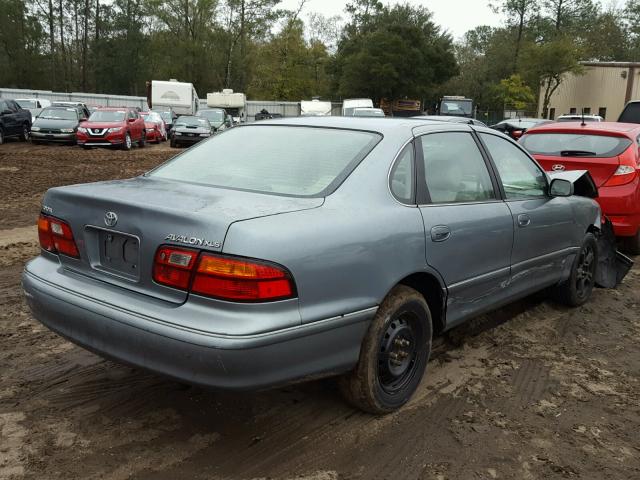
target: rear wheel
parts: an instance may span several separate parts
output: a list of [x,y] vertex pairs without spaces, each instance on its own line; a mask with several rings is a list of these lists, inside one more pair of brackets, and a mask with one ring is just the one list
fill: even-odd
[[554,295],[559,302],[572,307],[580,306],[588,301],[595,285],[595,276],[598,259],[597,243],[595,237],[589,233],[586,236],[573,264],[569,278],[561,284],[555,287]]
[[146,133],[144,130],[141,135],[140,139],[138,143],[139,148],[141,148],[145,147],[146,141]]
[[122,146],[122,149],[128,151],[132,148],[132,142],[131,138],[130,133],[127,132],[125,136],[124,142]]
[[431,350],[432,328],[431,314],[424,298],[418,291],[400,284],[390,292],[378,310],[371,324],[361,347],[359,360],[354,370],[339,380],[340,389],[347,400],[355,406],[365,411],[376,414],[389,413],[399,408],[408,401],[419,385],[425,370]]
[[177,144],[175,140],[173,139],[171,139],[170,143],[170,147],[173,148],[177,148]]
[[4,133],[2,129],[0,127],[0,144],[1,146],[4,142]]

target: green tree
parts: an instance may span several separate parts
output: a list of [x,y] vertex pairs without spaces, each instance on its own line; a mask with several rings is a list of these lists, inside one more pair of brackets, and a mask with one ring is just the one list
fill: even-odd
[[502,79],[495,89],[496,95],[505,107],[517,110],[522,110],[526,108],[530,105],[535,102],[535,97],[532,90],[517,73],[506,79]]
[[353,96],[364,96],[378,100],[385,98],[392,100],[406,97],[422,98],[437,86],[458,73],[451,37],[434,24],[431,13],[426,8],[401,5],[389,7],[365,0],[356,5],[359,9],[349,8],[353,19],[346,27],[336,53],[335,66],[339,94],[344,97]]

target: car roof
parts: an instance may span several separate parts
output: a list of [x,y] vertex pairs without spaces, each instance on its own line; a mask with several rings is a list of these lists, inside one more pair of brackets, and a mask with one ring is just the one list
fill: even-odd
[[584,132],[603,135],[606,134],[612,134],[618,136],[622,136],[634,139],[640,132],[640,124],[612,122],[587,122],[583,125],[579,120],[575,122],[566,122],[550,123],[538,126],[528,130],[527,133],[584,133]]
[[104,111],[117,111],[130,110],[134,108],[135,107],[129,107],[123,106],[121,107],[98,107],[97,110]]

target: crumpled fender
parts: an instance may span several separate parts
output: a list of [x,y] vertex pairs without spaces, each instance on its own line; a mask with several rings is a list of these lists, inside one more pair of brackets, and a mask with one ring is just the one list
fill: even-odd
[[633,260],[616,250],[616,239],[611,221],[605,218],[596,236],[598,248],[598,264],[596,268],[595,283],[597,286],[605,288],[614,288],[619,285],[634,264]]

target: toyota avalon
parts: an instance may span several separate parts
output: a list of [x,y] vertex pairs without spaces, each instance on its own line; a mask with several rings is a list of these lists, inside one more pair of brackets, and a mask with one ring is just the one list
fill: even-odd
[[22,282],[31,311],[39,321],[62,336],[98,354],[194,384],[223,389],[256,389],[335,374],[348,401],[372,413],[391,412],[406,403],[421,382],[430,353],[432,337],[480,314],[548,287],[556,298],[572,307],[585,303],[591,295],[598,258],[597,237],[602,229],[599,206],[590,198],[575,196],[573,182],[548,176],[522,148],[497,131],[471,125],[417,120],[322,117],[264,121],[229,129],[202,142],[138,178],[52,188],[45,194],[38,223],[41,254],[26,265]]

